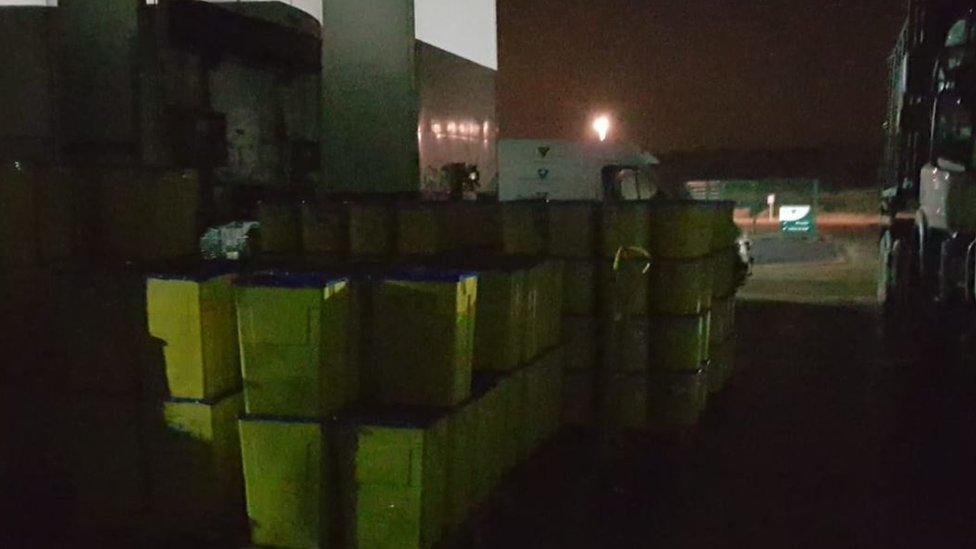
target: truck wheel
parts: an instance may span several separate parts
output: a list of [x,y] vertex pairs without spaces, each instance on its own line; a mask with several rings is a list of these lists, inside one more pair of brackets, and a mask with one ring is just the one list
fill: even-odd
[[899,316],[906,312],[910,307],[914,265],[915,261],[911,243],[907,238],[895,238],[890,231],[885,231],[879,243],[879,252],[878,295],[879,304],[886,315]]

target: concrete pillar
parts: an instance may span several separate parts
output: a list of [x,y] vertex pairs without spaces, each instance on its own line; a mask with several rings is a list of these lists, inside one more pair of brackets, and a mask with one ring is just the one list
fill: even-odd
[[419,105],[415,66],[414,0],[323,0],[322,139],[322,167],[324,183],[328,191],[346,193],[410,193],[419,191],[419,172],[418,133]]

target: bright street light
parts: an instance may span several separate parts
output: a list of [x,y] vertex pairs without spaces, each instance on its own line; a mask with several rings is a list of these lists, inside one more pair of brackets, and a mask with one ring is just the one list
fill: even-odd
[[610,118],[605,115],[597,117],[593,123],[593,128],[597,133],[600,141],[602,142],[606,140],[611,126]]

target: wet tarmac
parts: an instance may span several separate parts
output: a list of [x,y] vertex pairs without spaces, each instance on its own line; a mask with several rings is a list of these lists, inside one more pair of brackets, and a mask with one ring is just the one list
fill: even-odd
[[874,308],[765,302],[741,304],[739,320],[739,362],[735,377],[723,393],[714,398],[699,429],[680,442],[634,435],[604,451],[591,434],[569,433],[527,464],[457,546],[510,548],[627,547],[695,548],[872,547],[976,547],[976,370],[971,351],[961,352],[955,337],[919,341],[919,336],[887,333]]

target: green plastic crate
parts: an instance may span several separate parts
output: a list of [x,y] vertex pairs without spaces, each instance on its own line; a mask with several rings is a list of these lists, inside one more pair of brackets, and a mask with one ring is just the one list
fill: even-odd
[[383,404],[451,407],[464,402],[470,395],[475,336],[478,277],[470,273],[424,271],[389,276],[376,285],[373,300],[372,325],[370,332],[375,360],[370,372],[374,379],[368,384],[375,393],[369,398]]
[[662,259],[653,261],[648,275],[649,281],[649,309],[652,314],[673,315],[690,315],[699,314],[710,308],[712,297],[712,261],[710,257],[685,260],[674,260]]
[[598,204],[589,202],[550,202],[548,206],[548,240],[547,251],[550,256],[565,258],[582,259],[591,258],[597,255],[598,237]]
[[350,251],[354,256],[377,257],[393,255],[396,249],[396,228],[397,224],[394,206],[389,204],[379,203],[353,203],[348,206],[349,218],[349,241]]
[[516,466],[526,461],[533,452],[537,434],[534,430],[533,423],[537,406],[531,399],[532,395],[532,379],[531,366],[527,366],[513,373],[511,378],[512,388],[514,395],[515,406],[513,413],[512,425],[515,429],[515,434],[517,447],[515,464]]
[[350,287],[347,280],[330,278],[320,275],[300,275],[279,273],[247,277],[237,280],[237,301],[241,358],[246,410],[248,414],[308,418],[325,418],[334,414],[349,401],[354,365],[350,363],[349,350]]
[[174,398],[197,399],[213,399],[241,389],[237,324],[233,283],[234,275],[194,273],[190,274],[154,275],[147,280],[146,295],[149,334],[162,341],[169,395]]
[[260,546],[305,548],[335,547],[336,533],[332,518],[335,511],[336,480],[331,471],[335,468],[330,431],[326,425],[319,422],[287,421],[264,419],[246,418],[239,421],[247,513],[251,528],[251,543]]
[[576,372],[595,371],[599,364],[601,335],[599,318],[592,316],[582,316],[578,317],[566,317],[562,319],[563,326],[562,330],[565,349],[565,371],[570,372]]
[[341,500],[346,507],[341,513],[346,547],[353,549],[429,548],[439,542],[444,532],[445,514],[448,510],[448,460],[453,427],[450,420],[439,414],[435,414],[406,412],[394,412],[353,420],[343,427]]
[[683,316],[661,316],[651,317],[650,329],[648,333],[650,342],[650,356],[649,363],[651,371],[690,372],[698,371],[708,359],[708,348],[710,325],[710,315],[706,313],[701,315]]
[[305,253],[311,255],[335,255],[344,254],[349,251],[349,219],[347,206],[341,203],[304,203],[302,207],[302,244]]
[[657,431],[672,431],[694,426],[699,422],[707,404],[708,386],[706,373],[703,369],[693,372],[663,372],[653,373],[648,379],[648,423],[651,429]]
[[650,226],[648,220],[649,204],[644,202],[627,202],[623,203],[607,203],[603,205],[602,216],[602,233],[600,253],[604,259],[614,259],[620,248],[635,247],[647,249],[650,243]]
[[216,401],[170,400],[163,403],[161,416],[154,418],[148,427],[153,435],[153,459],[149,461],[152,487],[152,505],[157,515],[165,518],[169,529],[197,535],[210,532],[232,535],[241,530],[246,530],[243,481],[238,417],[243,411],[243,395],[239,393]]
[[479,271],[478,280],[477,311],[475,333],[475,352],[473,366],[475,371],[487,371],[502,372],[515,370],[521,362],[523,335],[525,329],[524,288],[526,281],[526,271],[518,269]]
[[650,229],[649,250],[655,259],[685,259],[707,256],[711,250],[714,214],[714,209],[708,202],[689,200],[657,201],[650,212]]

